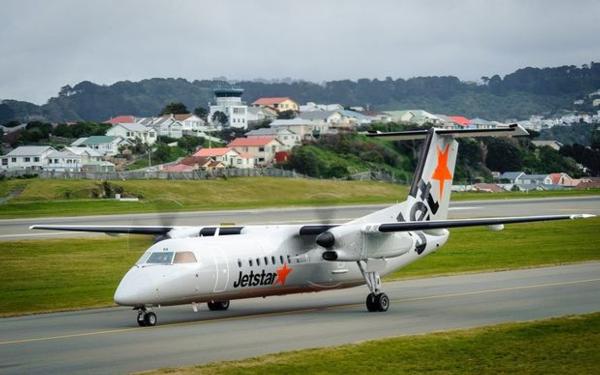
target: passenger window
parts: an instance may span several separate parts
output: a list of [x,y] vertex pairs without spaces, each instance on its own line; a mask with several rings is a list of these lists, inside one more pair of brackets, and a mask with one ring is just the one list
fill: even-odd
[[290,264],[291,263],[291,259],[289,253],[287,256],[287,263]]
[[284,262],[284,260],[282,255],[280,255],[280,263],[283,264]]
[[273,265],[277,264],[276,263],[276,260],[274,256],[272,256],[271,259]]
[[253,266],[253,262],[252,259],[249,259],[249,266],[252,267]]
[[183,252],[176,252],[175,257],[173,262],[174,264],[179,263],[196,263],[197,261],[195,256],[193,252],[189,251],[185,251]]
[[268,258],[266,257],[264,257],[264,264],[267,265],[268,265]]
[[260,266],[260,258],[257,258],[256,261],[257,266]]
[[239,269],[240,268],[242,267],[242,263],[241,259],[238,259],[237,261]]

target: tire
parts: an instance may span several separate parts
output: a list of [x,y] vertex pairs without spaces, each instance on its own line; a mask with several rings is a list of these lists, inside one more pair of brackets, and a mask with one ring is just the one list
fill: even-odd
[[373,293],[371,293],[367,296],[366,301],[366,306],[368,311],[371,312],[379,311],[378,308],[376,301],[377,303],[377,296]]
[[230,304],[229,300],[225,301],[211,301],[207,302],[207,305],[210,311],[223,311],[228,309]]
[[146,312],[148,313],[144,314],[144,321],[146,326],[155,326],[157,323],[157,318],[155,313],[151,312]]
[[384,312],[388,310],[390,304],[389,297],[384,293],[382,293],[376,296],[376,303],[377,311]]

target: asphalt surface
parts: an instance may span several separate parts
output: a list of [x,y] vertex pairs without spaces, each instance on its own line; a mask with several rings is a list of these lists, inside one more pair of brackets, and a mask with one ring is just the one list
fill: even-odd
[[243,358],[268,353],[349,343],[369,339],[479,326],[511,321],[519,321],[600,311],[600,262],[567,266],[443,277],[384,283],[384,289],[392,300],[390,310],[385,313],[367,313],[363,303],[368,290],[364,287],[308,294],[234,301],[227,312],[210,312],[204,307],[195,314],[188,305],[158,309],[159,327],[137,328],[134,311],[124,308],[101,309],[0,319],[0,373],[8,374],[67,373],[119,373],[171,366],[180,366]]
[[[378,209],[386,207],[386,205],[360,205],[352,206],[264,209],[258,209],[227,211],[205,211],[195,212],[136,214],[45,218],[0,220],[0,241],[27,239],[56,238],[90,236],[98,236],[98,234],[88,234],[72,232],[40,231],[30,231],[28,227],[35,224],[76,225],[182,225],[196,226],[234,223],[238,225],[257,224],[309,223],[329,221],[338,224],[365,215]],[[450,218],[539,215],[546,214],[562,214],[575,213],[600,214],[600,196],[583,196],[582,197],[504,200],[468,201],[450,203]]]

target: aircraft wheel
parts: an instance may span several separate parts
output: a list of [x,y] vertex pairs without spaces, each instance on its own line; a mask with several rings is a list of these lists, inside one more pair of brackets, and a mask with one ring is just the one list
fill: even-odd
[[379,311],[377,305],[377,295],[373,294],[375,293],[371,293],[367,296],[366,301],[366,306],[368,311],[371,312]]
[[384,312],[388,310],[390,304],[389,297],[384,293],[382,293],[376,296],[376,303],[377,311]]
[[144,320],[145,326],[155,326],[157,323],[157,317],[155,313],[152,312],[148,312],[144,314]]
[[210,311],[223,311],[228,309],[230,304],[229,300],[225,301],[211,301],[207,302],[207,305]]

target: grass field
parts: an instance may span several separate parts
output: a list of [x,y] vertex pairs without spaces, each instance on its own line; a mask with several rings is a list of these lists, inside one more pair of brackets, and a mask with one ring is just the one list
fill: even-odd
[[[121,277],[151,243],[149,238],[133,237],[103,237],[88,239],[62,239],[1,242],[0,263],[3,267],[0,277],[0,315],[7,315],[88,307],[111,305],[114,291]],[[437,253],[431,255],[388,276],[388,280],[465,272],[508,269],[544,265],[551,265],[600,259],[600,218],[571,222],[555,222],[511,225],[501,232],[490,232],[481,228],[452,229],[449,243]]]
[[305,350],[263,356],[240,361],[225,362],[203,366],[175,369],[164,369],[144,374],[351,374],[355,373],[400,374],[551,374],[597,374],[600,361],[600,313],[587,315],[558,318],[532,322],[503,324],[496,326],[371,341],[337,347]]
[[[110,181],[111,188],[123,189],[125,196],[140,197],[139,202],[121,202],[113,199],[91,198],[103,194],[101,182],[92,180],[47,180],[35,179],[21,180],[17,179],[0,181],[0,199],[6,199],[5,203],[0,205],[0,219],[52,216],[72,216],[123,213],[233,209],[292,206],[392,203],[405,199],[409,187],[380,182],[278,178],[261,178],[234,178],[226,180],[179,181],[173,180],[144,180]],[[454,193],[452,200],[530,198],[553,197],[583,195],[600,195],[600,190],[583,191],[576,190],[523,193]]]

